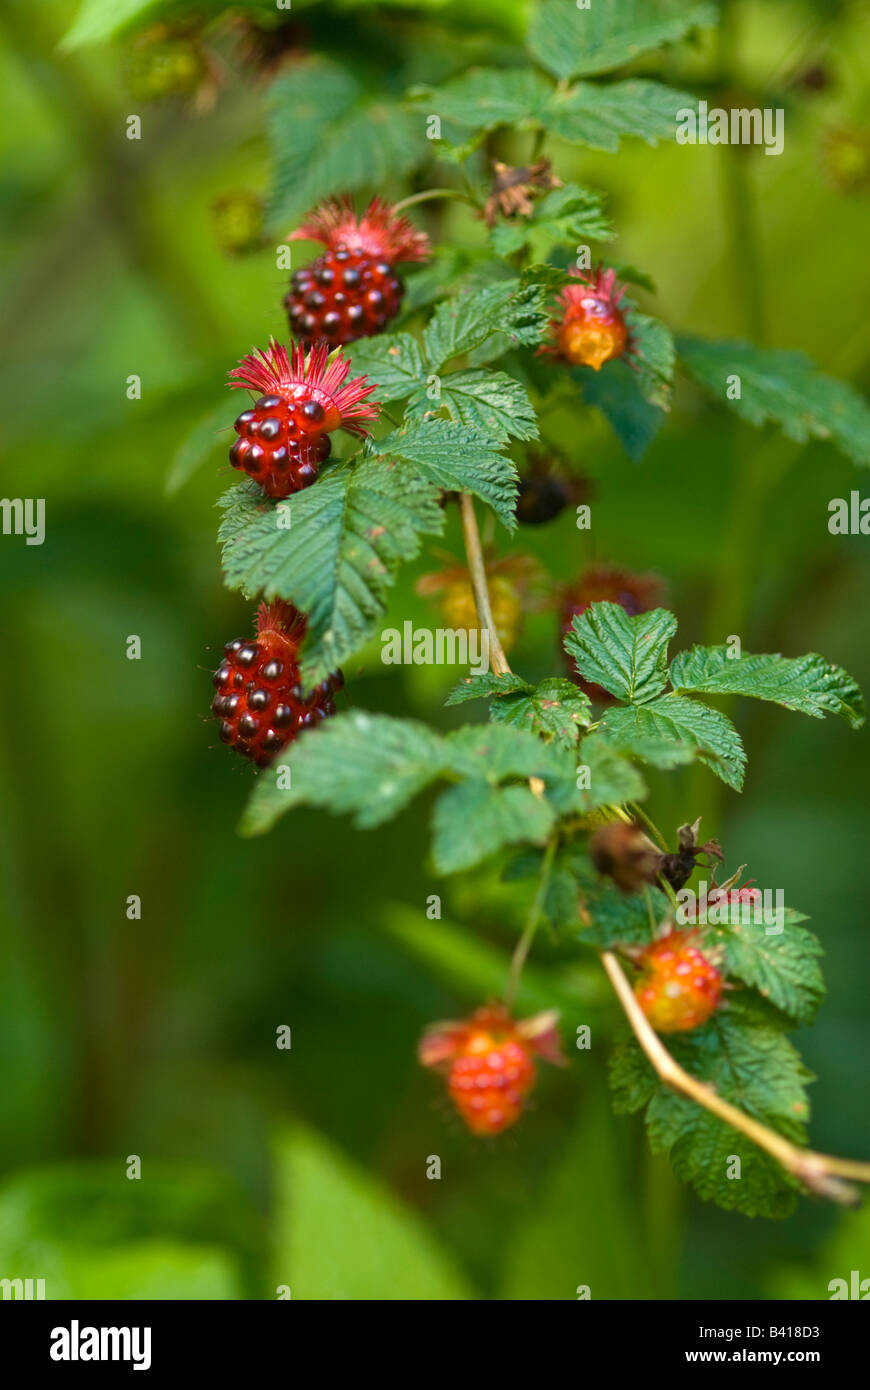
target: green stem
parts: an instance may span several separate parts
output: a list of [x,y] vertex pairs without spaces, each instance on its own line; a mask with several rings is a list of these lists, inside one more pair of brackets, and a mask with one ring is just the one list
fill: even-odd
[[549,882],[558,842],[555,835],[548,844],[542,864],[541,874],[533,901],[522,933],[512,957],[505,993],[505,1004],[509,1012],[513,1007],[521,974],[540,921],[543,905]]
[[471,203],[472,199],[466,191],[449,188],[434,188],[416,193],[401,200],[393,206],[393,212],[398,213],[411,206],[427,201],[438,199],[451,199]]
[[660,848],[667,852],[669,847],[664,836],[655,823],[643,809],[636,802],[628,802],[627,806],[632,815],[638,820],[642,822],[658,842]]

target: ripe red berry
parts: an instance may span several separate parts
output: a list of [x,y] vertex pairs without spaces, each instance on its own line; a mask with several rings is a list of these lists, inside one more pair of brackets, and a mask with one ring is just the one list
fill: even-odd
[[503,1006],[493,1005],[477,1010],[469,1020],[433,1024],[420,1042],[419,1055],[422,1065],[446,1071],[448,1093],[470,1131],[478,1136],[497,1135],[520,1119],[525,1097],[536,1084],[535,1054],[559,1065],[563,1062],[556,1026],[557,1014],[551,1011],[517,1023]]
[[310,692],[304,692],[299,681],[298,655],[307,621],[293,606],[279,601],[259,608],[257,637],[251,640],[237,639],[226,644],[224,657],[212,680],[216,689],[211,711],[220,722],[220,740],[261,767],[267,765],[281,749],[297,737],[301,730],[334,713],[333,693],[342,686],[341,673],[336,673]]
[[575,270],[571,272],[578,283],[566,286],[558,297],[561,313],[551,321],[550,327],[555,341],[546,351],[573,365],[587,365],[597,371],[608,361],[624,354],[630,346],[629,334],[623,311],[619,306],[626,289],[616,281],[615,271],[599,268],[593,272]]
[[706,1022],[717,1008],[724,984],[723,978],[714,964],[698,947],[696,934],[672,930],[645,950],[639,960],[642,974],[635,988],[635,994],[646,1017],[659,1033],[688,1032]]
[[294,272],[284,302],[293,336],[307,345],[324,338],[332,345],[343,344],[382,332],[398,312],[405,289],[394,267],[399,262],[419,261],[429,256],[429,238],[377,197],[358,220],[348,199],[323,203],[288,240],[318,240],[328,249],[311,263]]
[[[560,619],[563,638],[571,631],[573,618],[584,613],[593,602],[605,601],[617,603],[631,616],[650,611],[661,601],[664,590],[663,581],[653,574],[635,574],[611,565],[597,564],[586,568],[574,583],[562,589]],[[613,704],[613,697],[599,685],[584,680],[579,675],[573,658],[566,657],[570,676],[590,698],[604,704]]]
[[272,340],[266,352],[257,351],[245,357],[230,374],[232,386],[256,389],[263,394],[235,420],[234,427],[239,437],[232,445],[229,458],[233,466],[246,472],[271,498],[284,498],[315,482],[319,467],[331,453],[330,433],[340,428],[363,435],[362,422],[377,419],[378,405],[365,399],[376,388],[363,376],[346,382],[351,364],[337,356],[330,360],[327,346],[320,344],[307,353],[299,345],[290,352]]

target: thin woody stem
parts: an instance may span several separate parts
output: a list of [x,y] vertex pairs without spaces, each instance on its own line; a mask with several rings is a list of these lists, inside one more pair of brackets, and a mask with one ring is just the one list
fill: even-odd
[[490,665],[494,675],[510,674],[510,667],[503,651],[493,618],[479,531],[472,498],[468,493],[460,493],[460,508],[465,546],[475,603],[479,620],[488,633],[490,649]]
[[815,1193],[851,1205],[859,1199],[856,1190],[840,1179],[851,1178],[857,1181],[870,1182],[870,1164],[836,1158],[799,1147],[719,1096],[712,1087],[692,1076],[675,1061],[651,1026],[641,1008],[616,956],[611,951],[602,951],[602,963],[638,1041],[660,1079],[675,1090],[689,1098],[743,1134],[772,1156],[790,1173]]
[[544,900],[548,886],[558,841],[554,836],[547,846],[537,888],[524,929],[512,956],[505,993],[504,1001],[508,1011],[513,1008],[520,977],[536,933],[541,917]]
[[[661,1081],[734,1128],[772,1156],[783,1168],[816,1194],[844,1204],[855,1204],[859,1199],[858,1191],[843,1179],[870,1183],[870,1163],[834,1157],[799,1147],[719,1096],[712,1087],[698,1080],[677,1063],[649,1023],[614,952],[607,950],[600,952],[602,964],[639,1043]],[[511,671],[495,630],[478,527],[471,496],[462,492],[460,504],[466,552],[479,621],[490,633],[492,670],[498,675]],[[549,843],[538,886],[525,927],[512,957],[505,1000],[512,1007],[520,976],[534,938],[557,845],[555,837]],[[632,818],[621,806],[609,806],[604,809],[623,821]]]

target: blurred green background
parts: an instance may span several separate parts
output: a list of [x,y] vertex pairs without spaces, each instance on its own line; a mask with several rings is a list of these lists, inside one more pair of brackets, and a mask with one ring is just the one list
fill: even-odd
[[[568,1040],[580,1022],[592,1025],[594,1049],[542,1078],[531,1114],[497,1145],[465,1136],[414,1056],[425,1023],[465,1012],[499,989],[526,898],[491,874],[437,884],[425,860],[426,802],[373,834],[314,813],[297,814],[258,842],[234,833],[253,773],[218,744],[208,718],[212,671],[224,641],[250,631],[250,609],[220,584],[213,501],[233,479],[220,449],[174,494],[164,486],[177,448],[206,412],[234,407],[221,383],[241,354],[285,331],[274,245],[247,256],[227,256],[215,232],[214,199],[268,186],[263,84],[224,47],[219,100],[205,113],[182,99],[145,103],[130,96],[130,42],[59,52],[76,7],[67,0],[9,1],[0,20],[3,402],[0,417],[3,495],[46,498],[46,543],[0,537],[3,610],[0,880],[3,908],[0,984],[0,1277],[46,1277],[49,1297],[273,1298],[282,1286],[298,1298],[572,1298],[582,1283],[598,1298],[826,1297],[829,1279],[870,1270],[868,1218],[806,1202],[786,1224],[762,1224],[702,1206],[649,1154],[640,1122],[611,1116],[604,1063],[622,1024],[595,962],[539,937],[521,1005],[560,1004]],[[868,178],[859,153],[870,123],[870,16],[862,5],[755,2],[733,7],[725,41],[711,35],[644,68],[712,96],[718,81],[787,112],[785,153],[626,143],[618,157],[553,147],[559,173],[604,189],[620,236],[613,257],[649,272],[659,292],[644,301],[674,328],[795,348],[870,392]],[[556,422],[576,467],[597,482],[592,540],[575,530],[571,514],[518,539],[562,583],[593,556],[664,576],[685,644],[740,634],[747,650],[820,651],[870,687],[867,538],[829,536],[827,501],[869,484],[828,445],[798,446],[747,428],[685,387],[643,464],[632,465],[595,412],[579,407]],[[825,947],[829,997],[816,1026],[796,1038],[817,1080],[811,1131],[814,1147],[870,1156],[868,1085],[867,734],[744,703],[735,712],[750,755],[743,797],[694,772],[656,782],[649,810],[668,829],[702,812],[728,858],[811,916]],[[368,8],[358,21],[375,41],[393,25],[418,24],[420,77],[438,80],[488,48],[468,6],[429,4],[425,28],[413,9]],[[346,670],[346,701],[448,724],[442,704],[456,671],[381,666],[375,648]],[[556,618],[530,615],[514,660],[531,679],[559,669]],[[412,587],[431,559],[407,570],[395,589],[386,624],[438,622]],[[419,216],[442,241],[480,243],[480,227],[442,208]],[[348,6],[298,5],[313,34],[349,35]],[[523,5],[498,6],[505,35],[517,27]],[[131,111],[143,115],[142,141],[123,138]],[[426,919],[426,898],[442,893],[443,920]],[[142,660],[126,660],[127,635],[141,636]],[[127,920],[129,894],[142,895],[142,920]],[[142,400],[126,399],[128,375],[141,376]],[[441,1156],[441,1181],[426,1179],[428,1156]],[[141,1156],[142,1179],[127,1179],[127,1156]],[[275,1047],[279,1026],[292,1028],[292,1049]]]

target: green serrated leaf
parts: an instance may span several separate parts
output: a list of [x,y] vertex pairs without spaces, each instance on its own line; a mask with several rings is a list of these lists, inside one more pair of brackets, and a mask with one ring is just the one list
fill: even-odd
[[581,82],[570,88],[555,91],[544,115],[544,123],[551,134],[566,141],[613,153],[618,152],[623,137],[637,137],[654,147],[661,140],[674,140],[678,126],[677,112],[697,108],[697,101],[691,94],[673,89],[655,81],[629,80],[605,85]]
[[447,706],[463,703],[471,700],[519,692],[530,692],[534,689],[532,685],[513,673],[497,675],[489,672],[481,675],[465,677],[458,682],[450,692],[445,702]]
[[535,688],[529,687],[511,692],[499,692],[491,707],[490,716],[494,721],[529,730],[548,739],[552,739],[570,749],[576,748],[582,731],[589,725],[591,716],[591,705],[587,696],[570,680],[559,678],[547,678]]
[[232,425],[233,405],[225,398],[222,403],[203,415],[189,433],[184,438],[174,454],[171,468],[166,480],[166,490],[169,495],[177,493],[197,469],[222,450],[226,453],[232,440]]
[[383,335],[363,338],[347,346],[343,354],[350,357],[352,364],[352,375],[364,375],[377,385],[376,400],[386,402],[403,399],[426,385],[427,370],[418,341],[406,332],[393,335]]
[[666,921],[670,911],[670,904],[664,893],[651,886],[646,893],[624,895],[611,884],[592,892],[586,891],[583,896],[583,923],[578,934],[579,941],[605,949],[626,945],[648,945],[654,935],[654,925]]
[[684,0],[621,0],[617,3],[594,3],[585,9],[561,0],[547,0],[533,12],[526,43],[533,57],[560,79],[609,71],[631,61],[640,54],[677,41],[695,28],[709,27],[717,23],[718,11],[712,3],[688,3]]
[[409,402],[408,414],[413,417],[424,415],[432,418],[438,410],[445,409],[453,420],[500,443],[505,443],[511,437],[526,440],[536,439],[539,435],[534,408],[522,384],[503,373],[477,369],[452,373],[440,379],[438,395],[433,399],[425,386],[418,389]]
[[711,929],[724,946],[726,974],[758,990],[762,997],[802,1025],[811,1022],[826,991],[818,961],[824,950],[813,933],[787,917],[779,931],[749,921]]
[[354,653],[372,635],[386,607],[386,596],[401,563],[418,555],[421,535],[440,535],[445,521],[437,488],[406,463],[366,456],[355,464],[341,464],[323,474],[315,484],[276,506],[264,500],[255,485],[245,483],[224,496],[220,503],[226,513],[219,532],[227,583],[247,593],[287,599],[308,615],[308,629],[302,655],[301,679],[308,686],[316,684]]
[[529,66],[509,68],[472,68],[439,88],[424,88],[415,94],[425,98],[428,109],[437,112],[442,121],[449,121],[484,132],[502,125],[520,126],[542,116],[552,91],[551,84]]
[[650,404],[664,411],[669,411],[676,354],[673,337],[669,329],[657,319],[631,309],[626,315],[634,351],[632,359],[641,393]]
[[442,793],[434,808],[432,851],[436,872],[447,874],[470,868],[507,845],[521,842],[544,843],[555,821],[555,811],[547,801],[533,794],[527,786],[495,786],[481,779],[467,781]]
[[309,211],[321,198],[366,187],[377,187],[408,172],[430,155],[418,113],[411,113],[400,101],[369,89],[346,67],[320,57],[291,64],[270,88],[268,132],[273,156],[273,181],[268,204],[268,218],[271,225],[288,222]]
[[866,715],[865,701],[859,686],[844,669],[826,661],[814,652],[798,658],[786,658],[778,654],[729,656],[728,647],[696,647],[675,656],[669,675],[674,690],[707,693],[738,694],[775,702],[787,708],[819,718],[830,712],[842,716],[854,729],[863,725]]
[[672,694],[667,694],[646,703],[606,710],[600,721],[601,732],[615,748],[661,768],[669,768],[691,760],[696,757],[710,767],[728,785],[739,791],[742,787],[746,758],[739,734],[729,718],[698,701]]
[[[241,821],[241,832],[247,836],[265,833],[284,813],[301,805],[315,806],[336,814],[349,813],[358,829],[370,829],[396,816],[414,797],[448,769],[450,758],[441,737],[415,721],[352,710],[337,714],[319,726],[304,733],[279,762],[262,773]],[[290,766],[290,785],[285,787],[286,767]]]
[[650,404],[641,391],[637,372],[620,360],[612,360],[596,373],[589,367],[576,367],[571,370],[571,376],[581,389],[585,401],[602,412],[631,459],[639,462],[660,428],[665,418],[662,410]]
[[469,492],[490,506],[509,531],[513,531],[517,525],[515,514],[518,478],[516,464],[498,451],[498,442],[478,431],[452,421],[431,419],[417,422],[378,441],[370,441],[367,455],[391,466],[401,466],[441,490]]
[[537,344],[541,339],[547,327],[546,294],[544,289],[536,285],[524,285],[515,277],[481,289],[461,292],[438,306],[424,333],[425,348],[432,370],[436,372],[448,360],[477,348],[496,335],[505,335],[510,346]]
[[572,246],[584,241],[602,241],[612,239],[614,232],[611,224],[604,214],[602,196],[594,191],[571,183],[548,193],[535,203],[530,217],[515,216],[499,222],[490,233],[491,244],[498,255],[507,257],[531,244],[535,260],[543,261],[553,245],[566,243]]
[[595,602],[582,614],[573,619],[572,630],[564,640],[565,651],[575,660],[580,676],[599,685],[620,699],[639,703],[653,699],[663,691],[667,683],[667,647],[677,628],[676,619],[666,610],[660,609],[630,617],[618,603]]
[[[581,743],[574,780],[567,795],[566,807],[585,814],[602,806],[640,800],[646,795],[646,786],[640,773],[631,761],[611,746],[603,735],[596,731],[586,736]],[[577,771],[585,769],[582,779],[577,777]]]
[[548,745],[527,731],[490,723],[465,727],[448,734],[445,740],[452,769],[457,775],[475,780],[485,780],[494,785],[508,778],[524,778],[537,777],[558,782],[568,776],[572,763],[556,747]]
[[580,82],[570,87],[554,87],[529,68],[491,69],[476,68],[437,89],[424,89],[427,105],[446,121],[476,132],[470,141],[455,152],[460,163],[478,146],[487,132],[505,125],[520,129],[538,127],[561,139],[616,153],[624,136],[640,137],[651,145],[676,137],[678,112],[697,107],[696,97],[651,80],[633,79],[605,84]]
[[[676,1175],[693,1185],[703,1198],[744,1214],[783,1218],[794,1209],[797,1184],[775,1161],[732,1128],[686,1097],[680,1096],[658,1080],[635,1040],[618,1048],[611,1071],[615,1108],[621,1112],[637,1111],[647,1104],[647,1124],[652,1150],[669,1153]],[[692,1075],[712,1086],[717,1094],[795,1142],[805,1142],[804,1124],[809,1112],[805,1088],[811,1077],[781,1030],[733,1001],[704,1027],[667,1040],[674,1058]],[[740,1159],[739,1177],[733,1162]]]
[[[741,341],[712,342],[681,335],[676,344],[681,362],[692,377],[752,425],[759,426],[771,420],[779,425],[787,437],[801,444],[812,438],[828,439],[857,464],[870,465],[870,405],[849,383],[824,375],[801,353],[762,349]],[[740,395],[734,396],[738,379]]]

